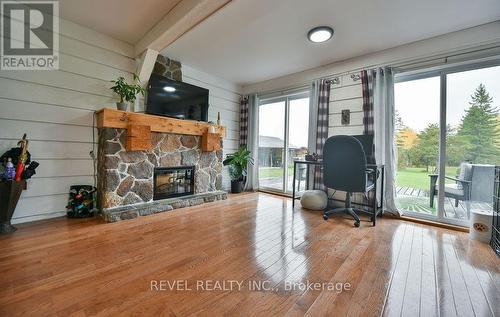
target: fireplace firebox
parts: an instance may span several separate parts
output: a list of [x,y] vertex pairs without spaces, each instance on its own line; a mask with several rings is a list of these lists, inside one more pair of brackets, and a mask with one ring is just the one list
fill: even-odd
[[179,167],[160,167],[154,169],[154,190],[153,199],[156,200],[177,197],[194,194],[194,184],[195,166],[183,166]]

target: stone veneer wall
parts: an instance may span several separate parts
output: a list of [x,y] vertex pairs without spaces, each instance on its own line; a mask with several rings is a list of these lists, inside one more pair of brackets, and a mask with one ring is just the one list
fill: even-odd
[[195,194],[219,190],[222,186],[222,150],[215,152],[202,152],[200,148],[201,137],[195,136],[152,132],[153,149],[149,151],[125,151],[126,137],[126,129],[103,128],[99,130],[98,187],[100,209],[106,209],[140,203],[151,202],[153,198],[153,177],[154,167],[195,166]]
[[182,72],[181,68],[182,66],[180,62],[171,59],[160,54],[157,57],[154,67],[152,72],[177,81],[182,81]]

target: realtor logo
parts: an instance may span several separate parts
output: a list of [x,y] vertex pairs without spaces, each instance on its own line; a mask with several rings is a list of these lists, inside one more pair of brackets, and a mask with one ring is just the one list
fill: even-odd
[[1,41],[0,69],[5,70],[55,70],[59,68],[59,5],[58,1],[1,1]]

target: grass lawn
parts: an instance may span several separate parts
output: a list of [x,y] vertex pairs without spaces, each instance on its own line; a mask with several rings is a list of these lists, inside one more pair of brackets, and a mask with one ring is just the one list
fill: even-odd
[[[396,186],[403,187],[409,187],[421,189],[428,190],[430,185],[430,179],[428,175],[431,173],[426,172],[425,168],[415,167],[410,167],[406,168],[397,170],[396,182]],[[446,175],[451,177],[455,177],[457,172],[458,167],[446,167]]]
[[[283,169],[280,167],[259,167],[259,177],[262,178],[282,178],[283,176]],[[293,175],[293,167],[289,167],[289,175]]]
[[428,172],[426,172],[425,168],[417,168],[411,167],[413,168],[407,168],[401,169],[397,171],[396,180],[396,186],[401,187],[409,187],[422,189],[429,190],[429,179]]
[[[397,171],[396,182],[396,186],[403,187],[409,187],[421,189],[428,190],[430,183],[429,172],[426,172],[425,168],[419,167],[408,167]],[[259,167],[259,178],[283,178],[283,169],[278,167]],[[448,176],[455,177],[457,172],[458,167],[446,167],[446,175]],[[289,175],[292,175],[293,171],[293,167],[289,167]]]

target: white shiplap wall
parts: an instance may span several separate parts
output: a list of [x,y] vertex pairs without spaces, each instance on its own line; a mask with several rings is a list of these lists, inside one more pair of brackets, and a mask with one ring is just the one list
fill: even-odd
[[[359,75],[359,71],[358,73],[348,74],[338,77],[341,82],[332,85],[330,93],[329,118],[329,136],[338,135],[356,135],[363,134],[363,125],[362,94],[361,79],[355,80],[350,75]],[[349,109],[351,112],[350,125],[341,125],[341,110]]]
[[[352,75],[359,75],[359,72],[355,72],[339,76],[339,83],[332,84],[330,92],[329,117],[329,136],[340,135],[358,135],[363,134],[363,110],[362,106],[363,102],[361,80],[354,80]],[[351,110],[350,125],[341,125],[341,111],[347,109]],[[334,197],[342,201],[345,197],[345,192],[337,191]],[[353,199],[354,202],[360,202],[362,201],[358,194]],[[340,206],[343,204],[336,201],[335,205]],[[333,190],[329,193],[332,194]]]
[[[0,153],[14,146],[25,132],[30,140],[29,149],[33,159],[41,163],[37,173],[28,183],[28,188],[22,195],[13,217],[13,224],[60,216],[65,214],[69,186],[75,184],[93,184],[93,165],[89,152],[93,149],[92,122],[93,112],[104,107],[115,107],[116,98],[109,89],[110,85],[109,80],[122,76],[130,80],[136,66],[132,46],[71,22],[60,19],[60,69],[56,71],[0,71]],[[221,112],[222,124],[227,127],[227,135],[224,141],[224,154],[237,150],[239,137],[239,101],[241,88],[225,81],[183,65],[184,81],[210,89],[210,108],[209,119],[215,122],[217,118],[217,111]],[[224,181],[226,188],[229,181],[225,174]]]
[[[221,112],[221,124],[226,127],[226,136],[223,140],[223,150],[224,156],[237,150],[239,146],[239,124],[240,118],[239,107],[241,95],[241,87],[217,77],[211,75],[195,69],[188,65],[182,64],[183,82],[209,89],[209,121],[217,122],[217,113]],[[223,176],[223,187],[227,190],[230,186],[230,180],[225,168]]]
[[13,217],[13,223],[24,222],[58,216],[65,214],[69,186],[75,184],[93,184],[93,164],[89,153],[93,147],[92,124],[93,111],[105,107],[114,107],[115,98],[109,89],[110,85],[109,80],[122,76],[130,78],[135,69],[132,46],[71,22],[60,19],[60,69],[56,71],[0,71],[0,153],[14,146],[20,137],[26,132],[30,141],[29,148],[32,158],[40,163],[37,173],[28,183],[28,188],[22,195]]

